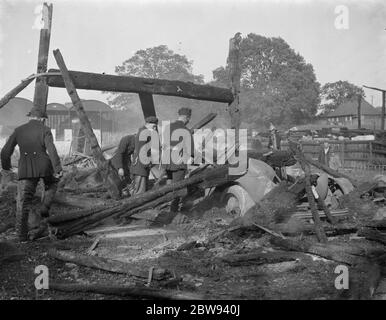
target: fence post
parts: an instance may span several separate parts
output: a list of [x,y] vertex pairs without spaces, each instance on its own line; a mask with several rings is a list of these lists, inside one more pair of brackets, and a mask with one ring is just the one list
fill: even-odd
[[345,142],[343,139],[341,146],[341,160],[342,166],[344,169],[345,165]]

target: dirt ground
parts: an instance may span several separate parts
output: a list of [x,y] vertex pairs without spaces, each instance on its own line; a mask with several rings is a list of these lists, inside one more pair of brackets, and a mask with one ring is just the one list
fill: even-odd
[[[85,234],[71,237],[65,240],[52,240],[45,238],[32,242],[19,244],[16,240],[15,232],[12,228],[0,234],[0,242],[5,241],[12,246],[13,254],[5,260],[0,260],[0,299],[45,299],[49,300],[74,299],[122,299],[114,296],[86,293],[69,293],[51,290],[36,290],[34,284],[36,276],[34,272],[36,266],[43,265],[48,266],[50,282],[89,284],[124,285],[142,287],[148,282],[147,277],[137,277],[103,271],[56,260],[46,253],[51,249],[66,250],[85,254],[97,237],[100,241],[93,251],[93,255],[127,262],[147,274],[152,267],[166,269],[171,276],[165,280],[151,280],[149,288],[170,289],[193,293],[205,299],[351,299],[353,294],[334,288],[337,275],[334,271],[338,263],[308,254],[300,254],[294,259],[272,263],[261,263],[257,260],[248,260],[244,262],[232,263],[232,256],[263,252],[281,252],[269,244],[268,235],[260,231],[245,229],[233,232],[213,241],[209,240],[212,236],[228,227],[234,217],[229,216],[220,208],[206,208],[205,211],[189,213],[184,221],[163,226],[150,226],[147,220],[137,220],[126,226],[101,226]],[[0,206],[0,221],[7,219],[14,213],[16,203],[11,193],[3,197]],[[373,295],[373,299],[386,299],[385,270],[381,270],[383,279]],[[193,241],[196,243],[184,250],[179,246]],[[354,235],[345,235],[337,238],[349,241]],[[143,217],[152,216],[151,211]],[[56,210],[65,210],[58,206]]]

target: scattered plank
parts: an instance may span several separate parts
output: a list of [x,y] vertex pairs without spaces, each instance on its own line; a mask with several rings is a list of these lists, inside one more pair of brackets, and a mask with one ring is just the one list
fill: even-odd
[[261,250],[252,250],[245,254],[232,254],[225,256],[220,259],[221,261],[234,267],[239,266],[255,265],[270,264],[279,263],[287,261],[295,261],[299,258],[299,254],[291,252],[285,251],[264,252],[260,249]]
[[358,232],[358,236],[364,237],[369,240],[376,241],[382,244],[386,245],[386,233],[384,232],[379,231],[375,229],[371,228],[361,227]]
[[149,288],[145,287],[123,286],[104,285],[96,284],[66,284],[62,283],[50,282],[50,289],[53,290],[68,292],[84,292],[117,296],[163,300],[202,300],[205,298],[203,296],[193,293],[180,291],[159,289]]
[[[88,267],[102,270],[115,273],[126,274],[139,278],[148,279],[148,272],[142,268],[120,261],[99,257],[81,254],[72,252],[56,250],[53,249],[48,251],[48,255],[51,257],[62,261],[69,262]],[[163,280],[169,277],[169,273],[166,269],[156,268],[153,271],[153,280]]]
[[288,250],[308,253],[317,255],[327,259],[346,264],[351,265],[355,265],[367,261],[366,257],[366,250],[346,244],[315,243],[305,240],[300,240],[302,241],[287,238],[285,239],[278,237],[272,237],[270,240],[271,243],[279,248]]
[[[59,233],[63,238],[90,229],[92,225],[100,222],[108,218],[115,218],[123,213],[146,204],[170,192],[174,192],[177,198],[177,191],[206,180],[215,179],[219,177],[228,175],[229,166],[225,165],[215,168],[206,170],[187,179],[148,191],[142,194],[136,195],[127,199],[122,199],[119,204],[115,207],[104,210],[92,215],[78,219],[74,223],[70,228],[59,229]],[[231,176],[235,179],[239,177],[235,175]]]

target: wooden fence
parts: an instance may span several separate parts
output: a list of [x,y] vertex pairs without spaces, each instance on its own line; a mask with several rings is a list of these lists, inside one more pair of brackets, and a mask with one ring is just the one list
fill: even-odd
[[[343,168],[362,168],[381,167],[386,166],[386,143],[374,141],[344,141],[330,140],[329,143],[334,153],[339,156]],[[303,148],[303,152],[317,161],[320,148],[320,142],[316,141],[299,141]],[[287,150],[289,147],[287,142],[282,142],[282,150]]]

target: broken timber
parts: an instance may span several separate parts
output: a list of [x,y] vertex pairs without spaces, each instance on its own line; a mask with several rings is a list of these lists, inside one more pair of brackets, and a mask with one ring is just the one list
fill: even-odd
[[[169,193],[174,193],[173,197],[177,197],[179,193],[175,192],[190,186],[221,177],[228,176],[229,167],[226,165],[211,169],[207,169],[187,179],[145,192],[120,201],[120,203],[113,207],[99,211],[93,214],[71,221],[70,225],[58,226],[58,235],[60,238],[64,238],[74,234],[77,234],[83,231],[88,230],[108,218],[115,218],[123,215],[126,217],[132,214],[136,213],[136,209],[129,213],[130,209],[131,210],[144,205]],[[229,175],[229,179],[236,179],[240,176],[234,175]],[[97,208],[92,209],[97,211]]]
[[[145,279],[149,276],[147,271],[130,264],[121,261],[104,258],[76,253],[70,252],[66,250],[57,250],[53,249],[48,251],[49,256],[62,261],[73,263],[80,265],[115,273],[126,274],[131,275],[138,278],[143,278]],[[153,269],[153,279],[158,280],[162,280],[168,277],[168,272],[163,269]]]
[[204,299],[204,297],[194,293],[179,291],[160,289],[156,289],[143,287],[131,286],[104,285],[96,284],[72,284],[54,283],[50,282],[50,289],[53,290],[68,292],[86,292],[98,294],[112,295],[116,296],[127,297],[142,298],[162,300],[200,300]]
[[312,158],[304,154],[304,160],[310,164],[324,171],[334,177],[339,178],[345,178],[349,180],[353,185],[353,186],[357,187],[358,186],[358,182],[354,179],[353,178],[335,170],[315,160],[311,159]]
[[[47,71],[47,67],[50,41],[52,20],[53,6],[52,4],[43,3],[42,16],[43,26],[40,31],[40,37],[37,70],[37,74],[43,73]],[[46,81],[48,80],[44,77],[37,77],[35,84],[35,90],[33,102],[34,105],[39,107],[42,111],[46,111],[47,100],[48,96],[48,87]]]
[[[304,156],[300,149],[298,145],[291,141],[289,141],[290,148],[292,152],[296,155],[303,171],[304,171],[305,175],[305,187],[308,201],[311,211],[315,225],[315,230],[317,237],[319,241],[325,243],[327,242],[327,238],[322,225],[317,209],[314,196],[312,190],[311,182],[310,177],[311,172],[309,163],[305,161]],[[325,211],[326,214],[330,220],[330,221],[334,221],[329,211],[327,212]]]
[[[239,129],[241,120],[240,115],[239,105],[240,83],[241,74],[240,53],[240,47],[242,39],[240,33],[236,33],[234,37],[230,39],[229,44],[229,53],[227,63],[228,67],[232,93],[234,98],[229,104],[229,112],[231,119],[231,127],[237,130]],[[235,135],[238,137],[238,134]]]
[[[70,76],[73,81],[74,85],[77,89],[94,90],[117,92],[145,93],[180,97],[198,100],[212,101],[226,103],[231,103],[234,98],[231,90],[207,85],[200,85],[189,82],[177,81],[126,76],[100,74],[94,73],[75,71],[69,71]],[[48,76],[47,81],[48,85],[52,87],[59,87],[64,88],[65,86],[62,76]],[[58,72],[58,70],[50,69],[49,72]]]
[[34,78],[32,74],[31,76],[21,81],[21,83],[7,93],[0,101],[0,109],[2,108],[12,99],[19,93],[29,85],[35,78]]
[[90,144],[94,159],[96,160],[98,168],[101,170],[101,173],[107,183],[108,183],[110,192],[114,198],[118,198],[120,193],[118,187],[120,180],[116,172],[109,167],[108,163],[104,157],[100,147],[89,120],[84,110],[83,105],[79,97],[75,86],[70,75],[66,66],[63,57],[58,49],[54,51],[54,56],[62,74],[62,78],[65,84],[65,86],[74,106],[85,134],[86,138]]

